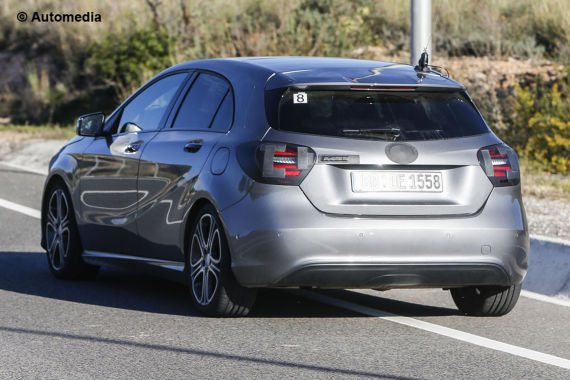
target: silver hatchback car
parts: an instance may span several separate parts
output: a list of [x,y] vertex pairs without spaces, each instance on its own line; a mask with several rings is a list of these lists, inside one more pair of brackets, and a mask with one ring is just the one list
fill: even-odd
[[401,64],[334,58],[265,57],[190,61],[165,70],[134,93],[107,118],[97,112],[78,119],[77,134],[51,161],[42,204],[42,241],[52,273],[59,278],[93,277],[102,264],[117,264],[152,269],[153,273],[188,283],[195,308],[210,316],[244,316],[251,310],[259,287],[373,288],[377,289],[434,287],[449,289],[458,308],[467,315],[506,315],[516,304],[528,264],[529,238],[522,200],[518,161],[515,152],[491,132],[462,85],[436,71]]

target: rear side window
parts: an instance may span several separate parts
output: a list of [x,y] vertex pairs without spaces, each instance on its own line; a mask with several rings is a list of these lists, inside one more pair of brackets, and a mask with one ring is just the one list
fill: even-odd
[[352,90],[324,91],[299,91],[289,89],[283,93],[276,110],[278,114],[273,119],[276,128],[287,131],[341,137],[364,138],[397,141],[432,140],[470,136],[489,132],[485,122],[467,97],[463,92],[405,91],[364,91]]
[[230,128],[233,118],[233,98],[230,87],[227,81],[218,76],[205,73],[200,73],[187,93],[179,109],[172,126],[173,129],[202,130],[226,131]]
[[212,123],[210,129],[224,132],[228,130],[232,123],[234,110],[233,107],[233,99],[232,94],[228,91],[218,110]]

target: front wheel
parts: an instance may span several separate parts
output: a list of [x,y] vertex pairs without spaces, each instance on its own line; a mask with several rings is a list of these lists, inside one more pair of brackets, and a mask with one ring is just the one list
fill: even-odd
[[481,316],[501,316],[507,314],[513,309],[517,302],[519,297],[522,285],[518,284],[505,287],[499,286],[484,286],[459,288],[451,289],[451,294],[454,301],[459,310],[468,315]]
[[63,184],[58,184],[50,189],[48,196],[48,202],[45,217],[45,232],[48,264],[51,271],[55,277],[63,279],[90,279],[96,276],[99,267],[87,264],[81,259],[82,251],[80,239],[75,220],[72,203],[66,189]]
[[187,246],[187,259],[186,268],[191,297],[196,308],[204,315],[216,317],[236,317],[247,316],[255,301],[257,290],[243,287],[236,280],[231,270],[229,249],[220,220],[214,207],[210,205],[204,205],[193,222],[190,230],[191,232]]

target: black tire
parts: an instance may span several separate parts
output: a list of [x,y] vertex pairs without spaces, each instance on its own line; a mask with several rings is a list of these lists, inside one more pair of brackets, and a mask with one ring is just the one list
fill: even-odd
[[[228,246],[221,222],[214,207],[208,203],[202,207],[190,226],[186,254],[186,274],[192,302],[202,315],[214,317],[243,317],[249,313],[256,299],[257,289],[245,288],[238,283],[231,269],[231,260]],[[208,235],[207,239],[203,237],[206,233]],[[208,284],[205,288],[204,283]]]
[[470,287],[451,289],[451,294],[458,309],[467,315],[478,316],[501,316],[507,314],[513,309],[517,302],[521,291],[521,284],[504,287],[502,286],[492,286]]
[[87,264],[82,260],[82,248],[77,226],[72,201],[64,184],[56,183],[49,191],[47,198],[48,202],[46,206],[45,213],[44,231],[46,239],[46,254],[50,270],[55,277],[61,279],[73,280],[84,279],[93,279],[97,274],[99,267]]

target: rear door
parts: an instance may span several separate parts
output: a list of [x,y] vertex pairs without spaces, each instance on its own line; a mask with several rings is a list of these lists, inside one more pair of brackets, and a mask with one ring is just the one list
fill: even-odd
[[138,190],[148,195],[139,204],[137,225],[140,237],[139,248],[142,255],[172,261],[183,261],[183,238],[181,234],[183,221],[197,184],[201,179],[199,174],[217,142],[229,129],[233,121],[234,104],[233,93],[229,82],[220,76],[210,72],[197,72],[194,76],[177,103],[165,128],[155,137],[142,154],[138,180]]
[[265,136],[267,141],[289,142],[308,146],[316,152],[316,163],[300,186],[303,191],[316,208],[326,213],[350,215],[382,216],[465,215],[476,213],[484,204],[493,187],[478,162],[477,155],[478,148],[499,142],[497,138],[490,132],[479,113],[465,94],[457,89],[444,91],[431,89],[379,90],[369,89],[302,91],[292,89],[285,91],[281,99],[275,127]]
[[149,195],[137,189],[137,178],[141,153],[163,124],[172,101],[187,77],[187,72],[164,77],[150,84],[119,110],[119,114],[111,120],[111,134],[96,138],[78,160],[81,174],[79,178],[82,243],[86,251],[94,251],[135,255],[137,247],[136,215],[137,203]]

